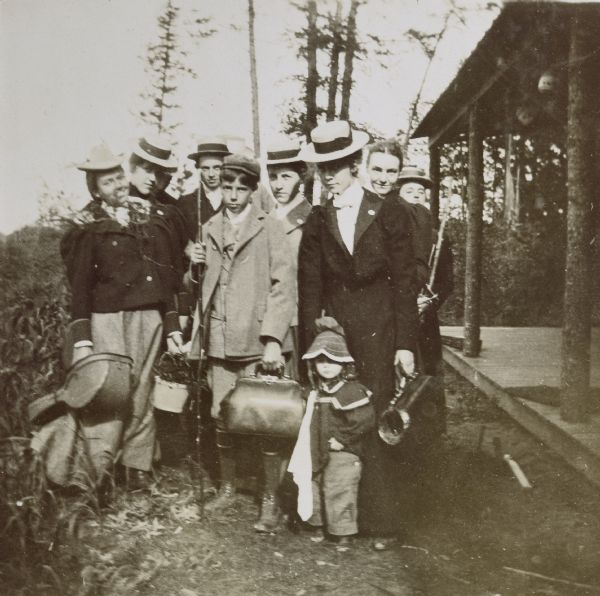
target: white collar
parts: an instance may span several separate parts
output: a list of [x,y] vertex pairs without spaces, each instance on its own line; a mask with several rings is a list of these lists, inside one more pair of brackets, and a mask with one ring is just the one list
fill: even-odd
[[202,183],[203,188],[206,196],[214,210],[218,210],[222,203],[222,190],[220,186],[213,190],[210,190]]
[[333,196],[333,205],[337,208],[352,207],[357,209],[364,195],[364,191],[357,179],[343,192],[337,196]]
[[237,214],[233,214],[225,207],[225,215],[230,222],[234,226],[238,226],[242,224],[245,220],[250,212],[252,204],[249,202],[246,206],[243,211]]
[[294,208],[301,204],[304,200],[304,195],[299,191],[294,198],[287,204],[281,205],[278,202],[275,211],[275,217],[280,220],[285,218]]

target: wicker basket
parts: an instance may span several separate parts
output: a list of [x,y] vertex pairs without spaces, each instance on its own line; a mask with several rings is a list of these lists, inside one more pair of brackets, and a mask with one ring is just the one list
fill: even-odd
[[189,386],[181,383],[166,381],[156,374],[155,379],[155,384],[153,392],[153,406],[157,409],[173,413],[181,413],[187,400],[189,392]]

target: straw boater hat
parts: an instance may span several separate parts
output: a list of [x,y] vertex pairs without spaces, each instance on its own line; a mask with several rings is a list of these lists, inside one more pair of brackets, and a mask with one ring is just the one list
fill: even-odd
[[304,163],[303,159],[300,156],[301,146],[298,140],[285,138],[277,141],[267,148],[266,166],[274,165],[297,163]]
[[318,163],[336,160],[350,155],[362,149],[369,141],[369,136],[366,132],[353,130],[348,122],[343,120],[336,120],[321,124],[311,131],[311,138],[312,142],[302,149],[300,153],[300,158],[304,161],[310,163]]
[[430,178],[426,174],[424,170],[415,166],[407,165],[401,171],[398,180],[399,185],[409,182],[417,182],[421,184],[426,188],[431,188],[432,182]]
[[258,161],[241,154],[234,154],[224,157],[223,168],[224,168],[245,173],[257,178],[260,179],[260,165]]
[[141,138],[132,153],[144,160],[148,162],[156,165],[167,171],[177,171],[177,160],[173,154],[172,149],[168,141],[163,137],[156,135]]
[[207,155],[226,156],[231,154],[231,151],[229,150],[225,140],[221,137],[208,137],[200,140],[198,142],[196,151],[188,155],[188,158],[196,162],[200,156]]
[[122,165],[124,157],[122,154],[117,155],[113,154],[109,147],[104,142],[91,149],[89,154],[85,162],[76,165],[77,169],[87,172],[99,172],[112,170]]
[[305,360],[311,360],[316,358],[320,355],[324,355],[331,360],[338,363],[353,363],[354,359],[350,354],[347,346],[343,329],[333,317],[324,316],[316,320],[316,326],[318,333],[308,350],[302,357]]

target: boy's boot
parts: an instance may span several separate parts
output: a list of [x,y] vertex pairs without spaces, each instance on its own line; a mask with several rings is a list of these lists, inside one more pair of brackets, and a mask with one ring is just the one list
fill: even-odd
[[235,474],[236,470],[235,453],[232,435],[217,429],[217,445],[219,457],[220,477],[220,487],[215,498],[206,505],[206,512],[213,512],[219,511],[229,506],[234,502],[235,494]]
[[278,501],[277,494],[281,476],[281,458],[278,452],[270,453],[263,452],[262,456],[263,460],[264,474],[265,481],[263,494],[261,504],[260,517],[254,528],[257,532],[272,533],[280,530],[281,512]]

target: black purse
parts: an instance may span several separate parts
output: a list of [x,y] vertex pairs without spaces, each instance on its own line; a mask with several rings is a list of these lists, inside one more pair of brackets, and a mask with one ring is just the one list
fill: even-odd
[[271,436],[292,439],[297,437],[305,410],[305,401],[302,396],[302,388],[298,382],[282,374],[276,375],[262,375],[258,364],[254,375],[238,379],[234,388],[221,402],[221,416],[228,432],[239,434]]

